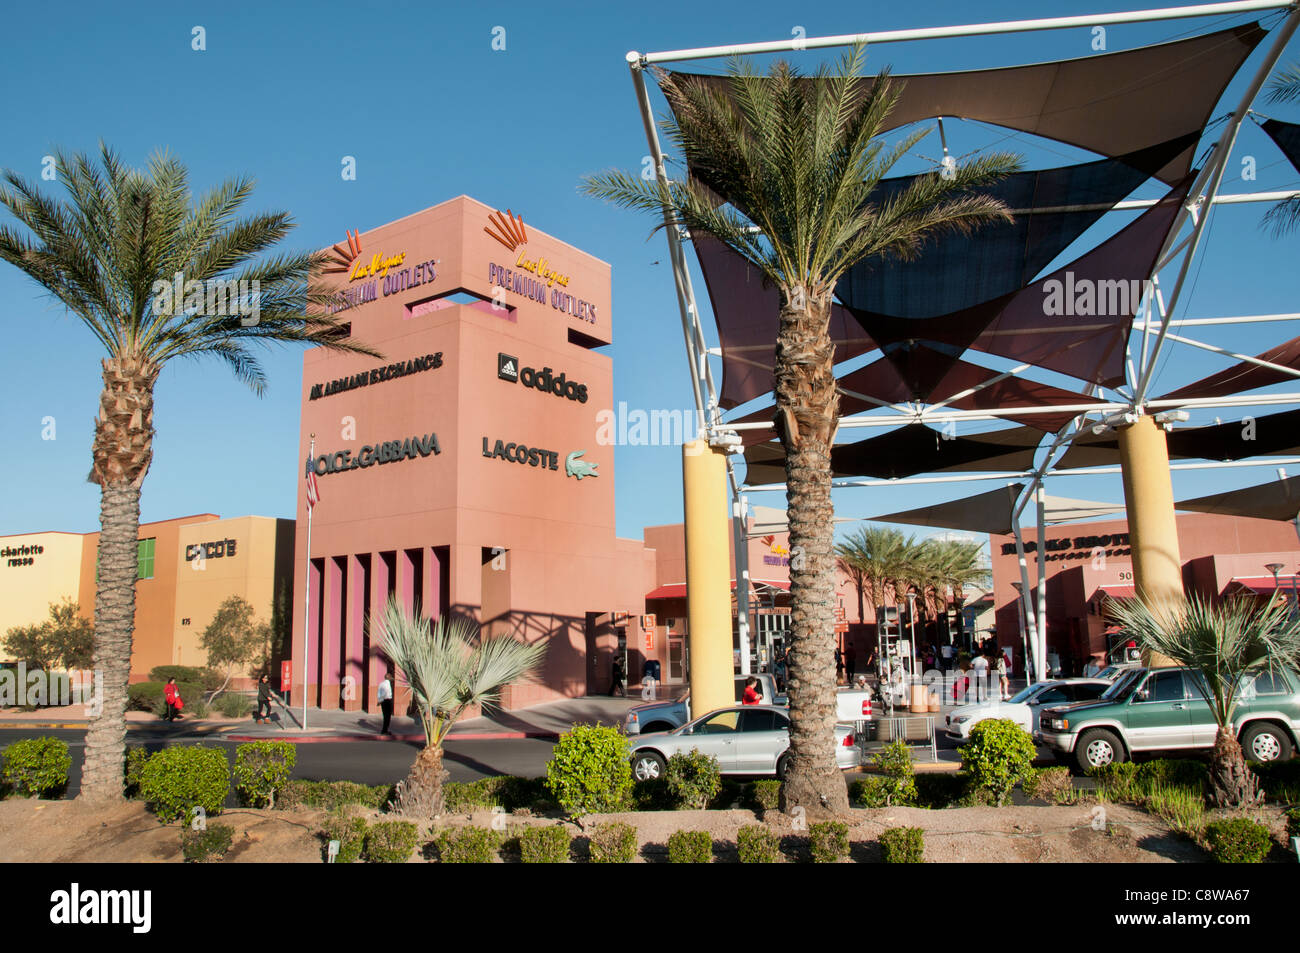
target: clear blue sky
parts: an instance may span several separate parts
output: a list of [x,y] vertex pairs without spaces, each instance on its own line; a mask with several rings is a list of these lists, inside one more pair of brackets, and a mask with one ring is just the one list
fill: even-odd
[[[587,199],[576,190],[580,175],[614,166],[638,170],[646,150],[624,53],[787,38],[800,26],[808,36],[1132,9],[1140,2],[830,2],[811,7],[770,2],[620,4],[504,3],[486,7],[417,3],[72,3],[56,16],[37,4],[6,10],[5,90],[0,97],[0,164],[35,180],[51,147],[92,152],[103,138],[135,165],[165,147],[187,164],[200,191],[242,172],[259,180],[248,210],[288,210],[299,225],[286,244],[310,250],[338,240],[345,228],[370,228],[462,193],[523,213],[528,222],[613,263],[615,398],[634,408],[689,408],[691,399],[671,277],[663,236],[648,237],[652,222]],[[12,267],[0,266],[1,393],[0,533],[97,529],[99,489],[85,481],[100,381],[98,344]],[[142,497],[142,520],[194,513],[293,515],[301,351],[283,347],[264,356],[270,393],[258,400],[218,362],[172,362],[157,387],[155,456]],[[1237,206],[1218,210],[1179,316],[1233,315],[1295,310],[1298,237],[1277,241],[1259,231],[1260,206]],[[960,69],[1090,55],[1092,34],[1081,30],[876,47],[868,63],[906,72]],[[623,446],[616,455],[619,534],[637,537],[643,526],[681,520],[679,449]],[[968,486],[838,490],[838,515],[864,517],[991,488],[982,482]],[[1300,178],[1263,133],[1247,123],[1236,154],[1257,156],[1258,181],[1240,182],[1235,159],[1224,191],[1294,187]],[[1210,28],[1212,20],[1109,27],[1107,47],[1114,51]],[[1272,478],[1272,468],[1176,475],[1175,495],[1184,497]],[[1167,358],[1156,384],[1166,390],[1224,365],[1181,349]],[[1290,324],[1201,335],[1253,353],[1298,333]],[[1119,477],[1054,480],[1048,491],[1060,495],[1121,500]],[[1085,154],[1020,138],[999,144],[1023,153],[1029,168],[1058,164]],[[959,155],[1004,137],[990,127],[951,123],[950,140]],[[356,156],[357,179],[344,182],[338,172],[343,155]],[[1281,119],[1300,120],[1300,109],[1256,105]],[[207,51],[191,50],[191,29],[205,27]],[[41,440],[44,417],[56,418],[57,440]],[[493,27],[505,27],[506,51],[492,50]],[[1239,79],[1215,112],[1231,110],[1242,83]],[[777,494],[757,494],[754,503],[783,505]],[[926,140],[916,152],[934,156],[939,144]],[[916,158],[898,171],[923,168]],[[1296,44],[1283,61],[1300,58]]]

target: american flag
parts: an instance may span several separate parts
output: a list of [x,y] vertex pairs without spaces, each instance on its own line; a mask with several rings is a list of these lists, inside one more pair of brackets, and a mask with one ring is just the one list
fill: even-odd
[[314,468],[308,471],[306,478],[307,493],[306,494],[307,504],[309,511],[319,502],[320,498],[316,476]]

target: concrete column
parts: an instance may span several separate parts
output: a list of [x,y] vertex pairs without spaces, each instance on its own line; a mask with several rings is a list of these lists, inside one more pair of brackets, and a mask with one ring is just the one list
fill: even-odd
[[[1130,538],[1136,594],[1153,608],[1183,599],[1183,590],[1180,554],[1166,436],[1151,417],[1144,415],[1134,424],[1119,430],[1119,448]],[[1171,664],[1164,656],[1152,656],[1147,664]]]
[[364,630],[366,621],[364,615],[367,580],[363,561],[356,555],[350,555],[347,559],[347,616],[345,626],[345,664],[343,673],[347,690],[343,699],[343,709],[349,711],[361,710],[363,700],[361,696],[365,682]]
[[[322,575],[315,561],[311,560],[308,565],[308,584],[311,595],[309,615],[306,621],[308,649],[308,657],[302,660],[302,670],[297,679],[305,686],[307,694],[307,706],[319,705],[321,644],[320,621],[323,594]],[[303,704],[300,696],[295,703]]]
[[334,557],[326,557],[325,587],[324,602],[325,614],[324,631],[322,641],[321,691],[320,707],[332,709],[340,707],[341,667],[343,644],[344,561]]
[[431,620],[436,620],[441,613],[441,594],[440,590],[441,576],[441,566],[437,547],[424,547],[422,559],[422,580],[423,602],[422,610]]
[[731,533],[725,475],[725,454],[696,439],[683,446],[683,465],[688,611],[688,633],[691,663],[690,680],[692,718],[734,703],[729,542]]
[[[369,670],[365,703],[365,711],[378,712],[377,693],[378,686],[386,673],[387,661],[380,651],[382,639],[378,626],[370,629],[370,653],[365,662]],[[390,570],[383,553],[373,551],[371,555],[370,602],[373,615],[382,617],[387,605]]]

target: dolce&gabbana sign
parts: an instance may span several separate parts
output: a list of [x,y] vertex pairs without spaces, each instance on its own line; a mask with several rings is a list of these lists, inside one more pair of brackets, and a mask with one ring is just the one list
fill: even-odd
[[306,463],[305,472],[314,471],[319,476],[350,470],[440,454],[440,449],[436,432],[423,435],[388,441],[375,445],[364,445],[355,454],[349,449],[320,455]]

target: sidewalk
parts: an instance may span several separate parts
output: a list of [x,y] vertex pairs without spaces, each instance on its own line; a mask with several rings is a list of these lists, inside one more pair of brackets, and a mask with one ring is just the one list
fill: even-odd
[[[147,712],[127,712],[128,730],[177,736],[217,735],[233,741],[261,740],[326,741],[381,740],[381,714],[307,708],[307,730],[301,729],[302,708],[292,708],[288,720],[283,709],[276,707],[271,724],[258,724],[249,717],[238,719],[214,717],[168,723]],[[515,711],[502,711],[458,722],[447,735],[450,740],[554,739],[574,723],[620,725],[627,707],[642,703],[638,695],[628,699],[597,696],[569,699]],[[83,704],[26,712],[16,709],[0,711],[0,728],[85,730],[88,726]],[[423,742],[423,732],[416,718],[395,716],[391,721],[392,741]]]

